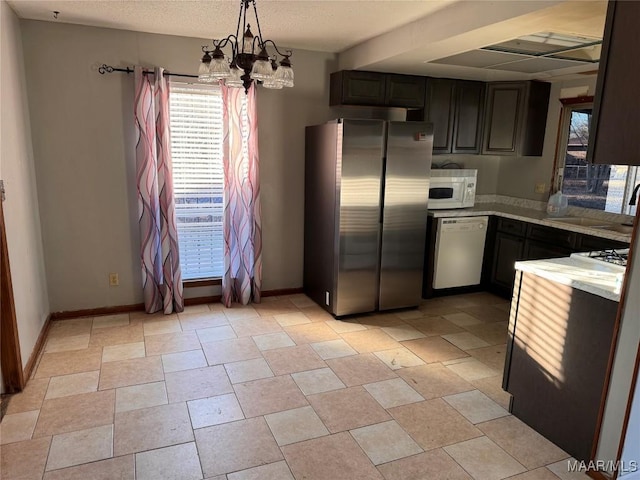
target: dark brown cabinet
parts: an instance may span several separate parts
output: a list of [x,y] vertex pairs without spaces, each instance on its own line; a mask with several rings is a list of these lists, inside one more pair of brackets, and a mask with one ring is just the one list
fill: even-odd
[[496,230],[493,247],[489,280],[490,289],[496,293],[509,298],[514,286],[515,266],[516,262],[524,259],[525,239],[527,224],[519,221],[503,218],[498,218],[496,224]]
[[455,111],[452,148],[451,149],[452,153],[466,153],[475,154],[480,153],[484,112],[485,90],[485,84],[482,82],[468,81],[456,81],[455,90]]
[[417,120],[423,120],[432,123],[434,127],[433,153],[451,153],[453,137],[455,104],[454,89],[455,91],[455,81],[450,79],[428,78],[426,86],[425,108],[422,115],[418,114]]
[[420,108],[424,107],[425,77],[351,70],[344,70],[330,74],[330,106],[347,105],[414,108]]
[[595,164],[640,165],[640,136],[637,131],[640,120],[640,97],[636,94],[638,79],[640,72],[640,30],[637,25],[640,14],[640,2],[610,0],[608,6],[601,60],[600,59],[589,145],[588,156]]
[[542,156],[550,89],[550,84],[546,82],[532,81],[525,82],[502,82],[488,83],[487,92],[484,135],[482,149],[482,154],[503,155]]

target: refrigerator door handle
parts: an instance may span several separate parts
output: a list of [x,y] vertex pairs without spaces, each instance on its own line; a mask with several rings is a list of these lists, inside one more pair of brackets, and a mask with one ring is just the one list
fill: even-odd
[[387,158],[385,155],[382,159],[382,172],[380,188],[380,200],[379,219],[379,223],[381,226],[384,222],[384,198],[386,183],[386,166]]

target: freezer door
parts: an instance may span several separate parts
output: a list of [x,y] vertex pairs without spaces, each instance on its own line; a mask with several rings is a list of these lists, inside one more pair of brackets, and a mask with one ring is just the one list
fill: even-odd
[[384,182],[383,215],[379,304],[380,310],[417,306],[421,301],[429,184],[433,138],[431,124],[416,122],[388,122],[388,128],[386,158]]
[[338,141],[343,147],[338,149],[337,173],[339,194],[339,203],[336,217],[338,222],[337,269],[336,293],[333,305],[334,309],[333,313],[337,316],[374,311],[377,303],[381,190],[381,178],[383,167],[384,121],[375,120],[344,120],[342,129],[337,131],[343,135]]

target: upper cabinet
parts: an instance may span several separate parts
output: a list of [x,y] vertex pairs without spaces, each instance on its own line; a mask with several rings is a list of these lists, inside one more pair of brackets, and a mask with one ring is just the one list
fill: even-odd
[[419,108],[424,107],[425,83],[425,77],[350,70],[344,70],[330,74],[330,106],[345,105],[375,106],[388,107]]
[[485,125],[482,154],[502,155],[541,156],[543,148],[550,90],[550,84],[546,82],[532,81],[523,82],[496,82],[488,84],[487,91]]
[[640,136],[637,129],[640,124],[640,98],[636,93],[640,71],[640,29],[637,22],[640,17],[640,1],[609,1],[595,97],[588,156],[595,164],[640,165]]

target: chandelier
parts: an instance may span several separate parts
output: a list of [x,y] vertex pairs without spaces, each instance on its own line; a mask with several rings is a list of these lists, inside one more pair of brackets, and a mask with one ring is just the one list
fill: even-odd
[[[198,78],[199,82],[212,83],[223,79],[228,87],[244,87],[246,93],[254,80],[265,88],[276,89],[294,86],[294,74],[289,57],[293,54],[291,50],[282,53],[271,39],[264,40],[261,32],[255,0],[240,0],[241,4],[236,33],[232,34],[221,40],[212,40],[213,50],[209,50],[209,45],[201,47],[204,53],[199,67]],[[250,3],[253,7],[258,34],[254,36],[247,21],[247,13]],[[282,59],[277,64],[278,56],[270,57],[266,47],[269,43]],[[227,45],[231,45],[231,54],[229,61],[225,56],[223,50]],[[241,26],[244,33],[240,38]]]

